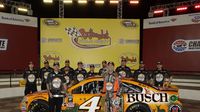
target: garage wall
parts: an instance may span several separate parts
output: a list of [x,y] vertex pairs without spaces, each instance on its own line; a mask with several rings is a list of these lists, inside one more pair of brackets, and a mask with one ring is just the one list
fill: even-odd
[[[33,61],[34,62],[36,66],[38,66],[39,58],[38,54],[39,52],[39,44],[37,34],[37,18],[30,17],[4,13],[0,13],[0,41],[5,44],[1,44],[0,42],[0,71],[9,70],[19,69],[20,70],[24,69],[27,65],[29,61]],[[8,42],[3,42],[5,40]]]
[[199,31],[200,25],[200,13],[193,13],[195,14],[190,14],[177,16],[173,16],[157,18],[148,19],[144,20],[144,29],[143,34],[144,32],[143,41],[143,59],[146,64],[147,69],[154,69],[157,61],[161,61],[165,67],[166,68],[172,71],[200,71],[200,29]]

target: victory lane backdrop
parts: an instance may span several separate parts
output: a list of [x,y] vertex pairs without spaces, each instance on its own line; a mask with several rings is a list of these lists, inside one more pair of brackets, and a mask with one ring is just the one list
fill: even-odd
[[43,18],[40,20],[41,26],[41,51],[41,66],[43,66],[43,61],[48,60],[51,64],[56,61],[60,62],[61,66],[64,66],[65,59],[69,59],[73,68],[77,68],[77,62],[81,60],[84,64],[84,66],[87,70],[90,64],[94,64],[97,69],[101,68],[101,62],[104,60],[116,62],[116,66],[120,65],[120,60],[123,58],[127,59],[128,63],[126,64],[133,69],[137,69],[138,67],[139,58],[140,28],[140,19],[132,19],[128,20],[118,19],[74,19],[52,18]]

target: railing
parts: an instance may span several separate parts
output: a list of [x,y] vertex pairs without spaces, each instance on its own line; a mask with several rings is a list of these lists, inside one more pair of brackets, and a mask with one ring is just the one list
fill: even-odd
[[8,87],[13,87],[14,84],[12,83],[15,82],[17,81],[18,83],[18,80],[14,80],[14,81],[12,80],[18,78],[22,78],[22,76],[23,70],[1,70],[0,73],[0,89],[2,86],[3,88],[5,84],[5,87],[10,86]]

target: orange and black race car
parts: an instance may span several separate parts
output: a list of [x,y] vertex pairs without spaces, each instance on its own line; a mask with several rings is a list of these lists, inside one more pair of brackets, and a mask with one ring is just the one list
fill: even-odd
[[[155,87],[153,87],[147,84],[142,83],[128,79],[124,79],[122,80],[123,92],[121,98],[113,101],[113,105],[115,105],[119,107],[119,112],[181,112],[182,110],[182,105],[180,101],[179,102],[179,97],[178,88],[175,86],[169,85],[169,89],[159,89]],[[79,83],[74,85],[69,88],[68,87],[66,98],[64,98],[64,102],[62,107],[62,111],[65,112],[105,112],[105,96],[106,95],[101,92],[103,88],[103,78],[101,77],[94,77],[92,78],[86,79]],[[20,105],[21,112],[48,112],[48,95],[47,91],[42,91],[31,94],[30,94],[24,97]],[[96,85],[92,88],[88,89],[89,84],[90,85]]]

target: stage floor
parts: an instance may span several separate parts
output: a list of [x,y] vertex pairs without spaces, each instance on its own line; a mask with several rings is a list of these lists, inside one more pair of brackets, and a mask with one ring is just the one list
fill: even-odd
[[[15,98],[1,99],[0,100],[0,112],[20,112],[19,109],[19,104],[21,100],[21,97],[19,97]],[[200,101],[188,100],[183,99],[181,100],[183,104],[183,112],[199,112],[200,108]]]

